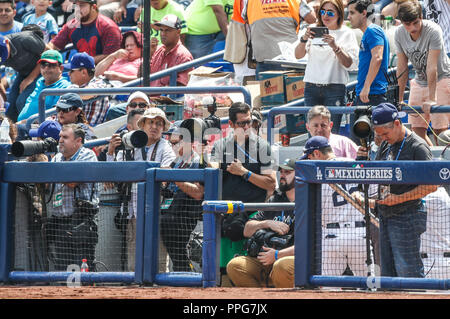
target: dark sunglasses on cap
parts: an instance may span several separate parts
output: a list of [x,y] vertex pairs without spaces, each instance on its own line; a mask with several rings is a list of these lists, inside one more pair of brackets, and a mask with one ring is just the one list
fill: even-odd
[[322,16],[326,15],[325,14],[329,16],[329,17],[333,17],[335,16],[335,12],[334,12],[330,10],[323,10],[323,9],[319,11],[321,15]]
[[69,112],[77,109],[77,107],[66,108],[62,108],[56,107],[56,111],[59,113],[60,112],[67,113]]
[[129,107],[134,108],[138,107],[141,108],[147,108],[148,106],[148,104],[144,102],[136,103],[137,102],[132,102],[128,104]]

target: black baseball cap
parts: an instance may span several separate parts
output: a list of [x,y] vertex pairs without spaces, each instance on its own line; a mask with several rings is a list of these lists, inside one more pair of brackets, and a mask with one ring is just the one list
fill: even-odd
[[74,93],[67,93],[63,95],[62,95],[54,107],[64,109],[69,109],[74,107],[81,108],[83,107],[83,102],[81,98],[78,94]]

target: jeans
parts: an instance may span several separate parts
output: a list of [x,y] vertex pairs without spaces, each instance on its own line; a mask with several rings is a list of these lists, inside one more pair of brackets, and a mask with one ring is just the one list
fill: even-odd
[[[343,107],[346,106],[346,86],[343,84],[337,84],[319,85],[311,83],[305,82],[304,99],[304,105],[310,107],[317,105],[323,105],[328,107],[341,106]],[[339,132],[341,122],[342,114],[331,114],[331,121],[334,123],[332,129],[332,133],[338,134]]]
[[203,35],[194,35],[188,34],[186,35],[185,44],[186,48],[190,51],[194,59],[196,59],[212,53],[213,53],[213,49],[216,43],[221,41],[225,41],[225,35],[221,32],[216,33]]
[[381,268],[381,276],[400,277],[424,277],[424,268],[420,253],[420,236],[426,229],[427,214],[424,205],[422,204],[418,207],[412,207],[401,213],[398,213],[388,217],[380,216],[380,246]]

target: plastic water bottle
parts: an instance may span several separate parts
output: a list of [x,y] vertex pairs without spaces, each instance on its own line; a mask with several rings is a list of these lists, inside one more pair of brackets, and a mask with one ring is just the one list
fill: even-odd
[[82,259],[81,270],[81,272],[89,272],[88,264],[87,263],[87,259]]
[[7,118],[4,118],[0,126],[0,144],[11,144],[11,139],[9,134],[10,130],[10,126],[9,121]]

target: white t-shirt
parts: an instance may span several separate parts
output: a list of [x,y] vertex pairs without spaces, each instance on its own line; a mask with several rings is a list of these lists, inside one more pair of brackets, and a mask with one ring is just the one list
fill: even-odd
[[424,19],[430,20],[438,24],[441,28],[443,32],[443,36],[444,40],[445,50],[447,54],[450,53],[450,5],[447,0],[423,0],[423,6],[425,10],[425,15]]
[[308,55],[308,61],[305,71],[304,82],[319,84],[347,84],[349,80],[348,71],[357,69],[359,48],[355,33],[346,26],[342,26],[339,30],[329,30],[330,35],[334,36],[337,45],[352,57],[352,65],[348,68],[346,68],[341,64],[330,46],[326,45],[313,45],[309,39],[306,45],[306,51]]

